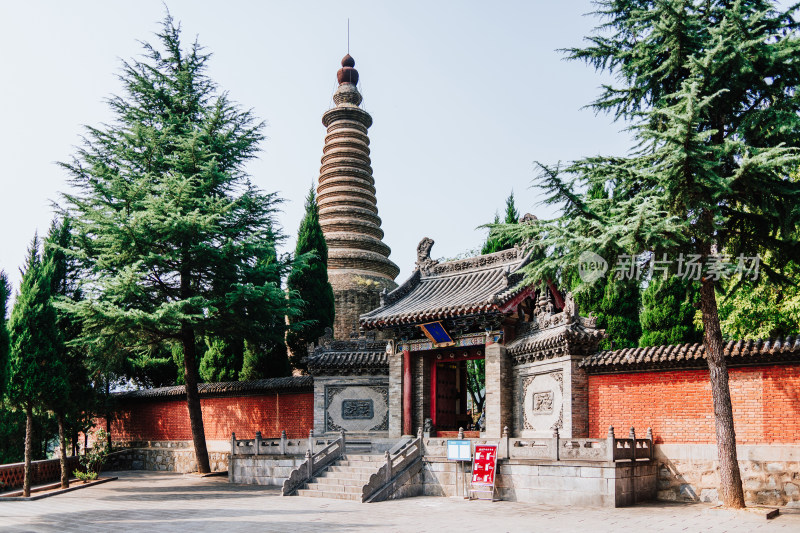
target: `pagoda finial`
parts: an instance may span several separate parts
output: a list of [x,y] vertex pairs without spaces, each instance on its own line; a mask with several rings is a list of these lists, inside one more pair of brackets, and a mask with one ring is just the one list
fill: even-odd
[[341,62],[342,68],[337,73],[337,78],[339,85],[347,83],[357,85],[359,77],[358,71],[354,68],[355,62],[348,52],[343,58]]

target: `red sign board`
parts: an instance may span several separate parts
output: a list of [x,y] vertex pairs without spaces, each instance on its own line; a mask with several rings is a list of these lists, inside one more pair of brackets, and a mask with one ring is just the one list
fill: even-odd
[[497,445],[476,445],[474,451],[474,456],[472,472],[472,485],[479,485],[494,486],[495,480],[495,475],[497,460]]

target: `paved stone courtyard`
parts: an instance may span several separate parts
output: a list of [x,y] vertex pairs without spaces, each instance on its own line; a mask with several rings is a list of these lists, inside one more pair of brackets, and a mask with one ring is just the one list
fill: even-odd
[[83,533],[117,531],[143,531],[147,533],[186,531],[265,532],[414,531],[487,531],[498,533],[503,531],[600,533],[606,531],[701,532],[800,532],[800,510],[788,511],[770,522],[755,513],[719,511],[704,504],[687,505],[663,503],[649,503],[622,509],[588,508],[564,508],[508,502],[471,502],[458,499],[427,497],[368,504],[345,501],[281,496],[276,488],[231,485],[222,477],[203,478],[181,474],[129,471],[116,473],[120,480],[32,502],[0,502],[0,532],[79,531]]

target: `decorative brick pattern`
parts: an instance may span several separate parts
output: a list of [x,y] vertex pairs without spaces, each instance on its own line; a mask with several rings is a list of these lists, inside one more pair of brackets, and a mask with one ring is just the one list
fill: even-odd
[[[31,461],[32,486],[60,480],[60,459]],[[5,491],[10,489],[22,487],[24,478],[24,463],[14,463],[12,464],[0,465],[0,491]],[[71,456],[67,458],[67,465],[70,476],[74,470],[81,468],[77,456]]]
[[[589,375],[589,432],[591,437],[603,437],[611,424],[619,428],[636,427],[652,427],[656,443],[715,443],[714,418],[708,370],[687,370],[598,375]],[[800,443],[800,364],[733,368],[729,369],[730,384],[737,444]]]

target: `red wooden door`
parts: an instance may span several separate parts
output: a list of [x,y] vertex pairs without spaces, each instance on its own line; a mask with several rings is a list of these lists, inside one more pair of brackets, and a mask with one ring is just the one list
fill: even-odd
[[456,405],[460,400],[460,396],[457,389],[457,365],[453,364],[438,364],[436,370],[436,430],[452,430],[457,429],[457,424]]

